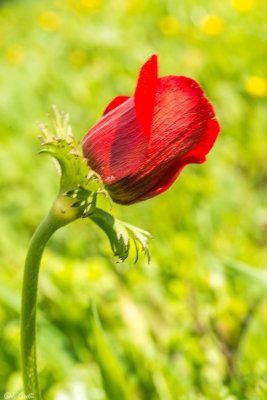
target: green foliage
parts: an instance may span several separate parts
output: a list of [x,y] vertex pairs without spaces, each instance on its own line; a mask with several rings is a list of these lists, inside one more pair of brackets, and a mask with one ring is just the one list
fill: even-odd
[[[115,96],[133,94],[139,68],[152,52],[159,55],[160,75],[173,74],[190,76],[201,84],[213,104],[222,128],[221,134],[205,164],[187,166],[175,183],[167,192],[153,199],[128,207],[114,205],[112,212],[117,218],[148,230],[155,238],[150,244],[152,257],[149,266],[145,257],[140,257],[136,266],[134,248],[130,248],[128,261],[118,264],[111,254],[109,240],[88,218],[76,222],[56,233],[48,245],[40,275],[39,296],[38,350],[41,386],[46,400],[65,398],[74,399],[107,400],[100,373],[90,346],[91,334],[89,299],[94,299],[105,328],[105,336],[137,398],[153,400],[265,400],[267,367],[265,276],[267,253],[266,239],[267,227],[266,200],[267,196],[266,31],[266,1],[242,0],[209,2],[202,0],[175,1],[141,0],[65,0],[29,1],[13,0],[0,3],[0,143],[1,208],[0,217],[0,398],[7,392],[21,391],[19,348],[19,315],[18,310],[24,258],[31,235],[48,210],[58,190],[58,177],[46,157],[35,157],[41,144],[35,139],[39,132],[34,120],[43,121],[52,104],[69,112],[75,138],[81,139],[100,117],[107,104]],[[107,209],[107,200],[99,195],[97,207]]]
[[94,303],[92,303],[91,328],[92,332],[93,352],[98,362],[99,368],[100,368],[104,386],[107,395],[110,400],[119,400],[117,399],[125,400],[130,399],[129,394],[127,394],[127,387],[125,379],[119,365],[113,355],[103,336],[102,330],[97,312]]
[[251,284],[254,280],[259,287],[263,286],[263,288],[267,288],[267,276],[266,271],[258,271],[253,267],[237,260],[225,259],[223,262],[224,266],[235,273],[236,275],[236,272],[240,275],[251,281]]
[[148,246],[148,239],[151,235],[147,232],[143,230],[126,223],[115,218],[110,214],[96,207],[89,215],[90,219],[96,223],[102,230],[104,230],[108,237],[114,254],[114,256],[118,256],[120,261],[125,261],[129,254],[130,244],[130,238],[129,233],[131,236],[131,238],[135,246],[136,255],[135,260],[135,264],[138,260],[139,252],[138,241],[142,247],[142,251],[146,252],[148,256],[148,261],[150,261],[150,252]]

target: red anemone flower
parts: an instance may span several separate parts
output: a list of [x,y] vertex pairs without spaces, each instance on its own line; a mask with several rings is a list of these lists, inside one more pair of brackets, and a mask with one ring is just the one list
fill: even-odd
[[130,204],[150,198],[167,190],[185,166],[190,163],[203,163],[206,159],[206,155],[211,149],[218,135],[220,128],[215,116],[213,108],[198,83],[191,79],[183,76],[166,76],[158,78],[157,56],[153,54],[141,69],[134,96],[119,96],[113,99],[106,109],[103,116],[87,134],[82,141],[83,151],[90,167],[100,175],[113,200],[121,204]]

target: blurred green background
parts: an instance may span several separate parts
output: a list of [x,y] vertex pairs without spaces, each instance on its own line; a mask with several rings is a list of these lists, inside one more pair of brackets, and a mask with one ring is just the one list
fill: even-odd
[[215,108],[222,131],[205,165],[188,165],[173,186],[165,193],[154,199],[128,207],[114,206],[113,215],[151,232],[154,238],[151,244],[152,260],[150,265],[143,255],[136,266],[131,260],[118,265],[112,256],[107,237],[89,221],[78,221],[56,233],[46,248],[40,275],[38,322],[38,351],[41,386],[46,400],[107,400],[98,366],[90,346],[90,297],[96,302],[108,342],[124,373],[133,399],[159,400],[257,400],[267,399],[267,317],[266,313],[267,207],[267,139],[267,27],[266,23],[267,3],[263,0],[164,0],[86,0],[0,1],[0,172],[1,180],[0,249],[1,257],[0,280],[0,399],[7,392],[21,392],[19,345],[19,308],[23,266],[27,245],[37,225],[49,209],[58,189],[58,177],[50,159],[45,156],[36,157],[40,144],[36,138],[39,133],[36,121],[45,121],[53,103],[70,114],[74,134],[80,140],[100,117],[107,104],[114,96],[133,93],[139,68],[153,52],[159,54],[160,74],[186,75],[200,82]]

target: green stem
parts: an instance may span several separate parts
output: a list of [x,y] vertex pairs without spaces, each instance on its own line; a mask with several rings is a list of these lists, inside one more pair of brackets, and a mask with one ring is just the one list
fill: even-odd
[[38,382],[37,364],[36,355],[36,314],[37,294],[39,270],[41,259],[46,243],[56,230],[74,220],[80,216],[80,210],[76,208],[71,208],[71,204],[73,200],[59,195],[52,208],[46,217],[37,228],[30,243],[25,263],[22,292],[21,315],[21,350],[22,368],[24,392],[27,395],[31,394],[35,400],[41,400]]

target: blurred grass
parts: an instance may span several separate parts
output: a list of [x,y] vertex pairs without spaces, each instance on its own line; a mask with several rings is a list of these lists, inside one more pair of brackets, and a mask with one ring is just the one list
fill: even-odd
[[[267,250],[266,244],[267,216],[266,201],[267,183],[267,113],[266,2],[262,0],[226,0],[222,2],[195,0],[177,2],[153,0],[59,0],[51,1],[0,1],[0,173],[1,179],[0,250],[1,258],[0,283],[0,398],[7,392],[21,391],[19,357],[19,306],[23,264],[27,245],[36,226],[47,211],[57,191],[58,179],[49,158],[34,156],[39,149],[37,120],[43,122],[53,103],[70,113],[75,136],[80,139],[98,119],[108,102],[118,94],[133,94],[138,70],[151,53],[159,54],[160,74],[187,75],[199,81],[214,105],[223,130],[205,165],[187,167],[170,190],[157,198],[129,207],[114,206],[114,215],[151,232],[155,238],[151,244],[152,262],[148,266],[145,257],[134,266],[131,262],[117,265],[112,258],[108,242],[100,230],[85,221],[80,221],[58,232],[49,244],[44,257],[39,292],[38,350],[42,385],[46,399],[102,400],[106,399],[98,368],[90,347],[90,297],[96,302],[107,337],[131,388],[139,399],[225,400],[262,400],[266,398],[267,354],[266,332],[267,326],[265,288],[250,277],[266,268]],[[229,269],[226,258],[239,267]],[[242,263],[247,265],[242,273]]]

